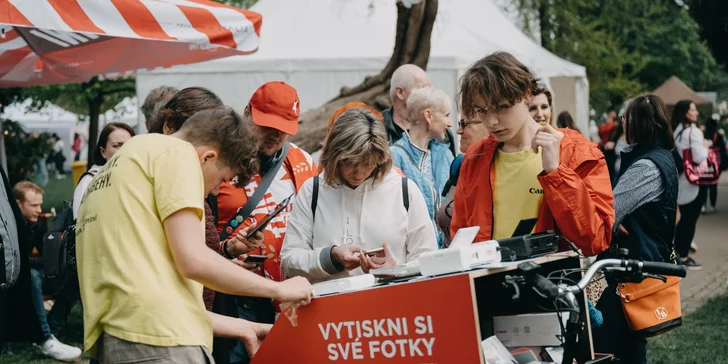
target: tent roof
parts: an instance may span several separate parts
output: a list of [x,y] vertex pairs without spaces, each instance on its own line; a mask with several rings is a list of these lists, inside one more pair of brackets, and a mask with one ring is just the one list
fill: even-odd
[[[261,0],[250,9],[261,14],[265,20],[262,27],[260,48],[256,54],[243,57],[235,56],[193,65],[181,66],[152,72],[175,73],[184,70],[193,70],[197,72],[228,72],[274,70],[315,70],[382,69],[391,55],[394,43],[397,12],[395,0],[348,1],[334,0],[303,1],[297,0]],[[440,0],[438,12],[433,30],[429,69],[464,69],[476,60],[490,53],[501,50],[510,52],[530,68],[540,77],[574,76],[586,77],[585,68],[560,58],[541,47],[517,28],[491,0]]]
[[673,75],[660,86],[652,92],[653,94],[661,98],[666,105],[673,105],[682,100],[689,100],[697,105],[708,104],[712,102],[702,97],[697,94],[677,77]]

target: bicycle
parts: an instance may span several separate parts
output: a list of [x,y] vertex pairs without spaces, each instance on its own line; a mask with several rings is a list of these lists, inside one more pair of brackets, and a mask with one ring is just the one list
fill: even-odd
[[[657,262],[646,262],[627,258],[617,259],[608,259],[598,260],[592,264],[580,280],[576,282],[568,278],[560,277],[554,277],[562,281],[570,281],[575,284],[567,285],[562,283],[556,284],[549,279],[540,274],[540,265],[531,261],[527,261],[518,265],[518,269],[523,275],[506,275],[503,285],[512,288],[515,292],[512,298],[515,302],[521,298],[521,289],[530,287],[536,294],[545,299],[553,299],[554,307],[558,312],[565,311],[570,312],[566,327],[562,327],[562,337],[566,338],[563,345],[564,349],[563,363],[572,363],[576,359],[578,364],[587,363],[592,359],[583,353],[579,355],[579,347],[577,342],[578,334],[585,328],[585,323],[581,316],[583,300],[577,299],[577,295],[582,292],[595,276],[600,272],[610,273],[616,276],[619,282],[640,282],[646,278],[666,280],[665,276],[674,276],[685,277],[687,272],[684,266],[669,263]],[[621,250],[620,256],[627,256],[626,250]]]

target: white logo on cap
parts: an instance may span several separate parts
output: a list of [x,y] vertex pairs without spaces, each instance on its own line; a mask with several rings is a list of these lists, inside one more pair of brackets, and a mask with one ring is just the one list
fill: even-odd
[[294,101],[292,109],[298,116],[298,111],[297,107],[298,101],[299,100]]

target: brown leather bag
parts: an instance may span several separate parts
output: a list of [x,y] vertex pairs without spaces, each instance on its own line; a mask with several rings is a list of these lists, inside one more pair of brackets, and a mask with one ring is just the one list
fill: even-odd
[[671,330],[682,325],[679,282],[681,278],[668,275],[666,282],[656,279],[648,278],[639,283],[619,283],[617,293],[621,298],[622,307],[626,318],[627,323],[631,330],[643,337],[655,336]]

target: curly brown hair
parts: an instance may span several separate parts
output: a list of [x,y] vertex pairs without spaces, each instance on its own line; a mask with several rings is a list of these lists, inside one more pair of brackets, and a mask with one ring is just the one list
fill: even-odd
[[468,117],[474,117],[477,108],[487,113],[499,107],[510,107],[527,97],[537,85],[538,81],[526,66],[509,53],[505,52],[496,52],[474,63],[460,79],[460,90],[459,95],[463,114]]
[[237,174],[237,186],[245,186],[258,171],[259,166],[258,157],[258,140],[246,125],[242,116],[229,107],[225,106],[215,109],[199,111],[190,117],[181,127],[179,131],[181,138],[196,146],[207,146],[219,148],[220,163],[234,170]]
[[153,118],[154,112],[157,111],[167,103],[179,90],[176,88],[168,86],[161,86],[151,90],[145,99],[141,107],[141,110],[149,127]]
[[190,87],[181,90],[174,95],[165,105],[155,112],[150,123],[149,133],[164,133],[165,124],[170,134],[178,131],[188,118],[199,111],[217,108],[224,105],[220,98],[210,90],[200,87]]

